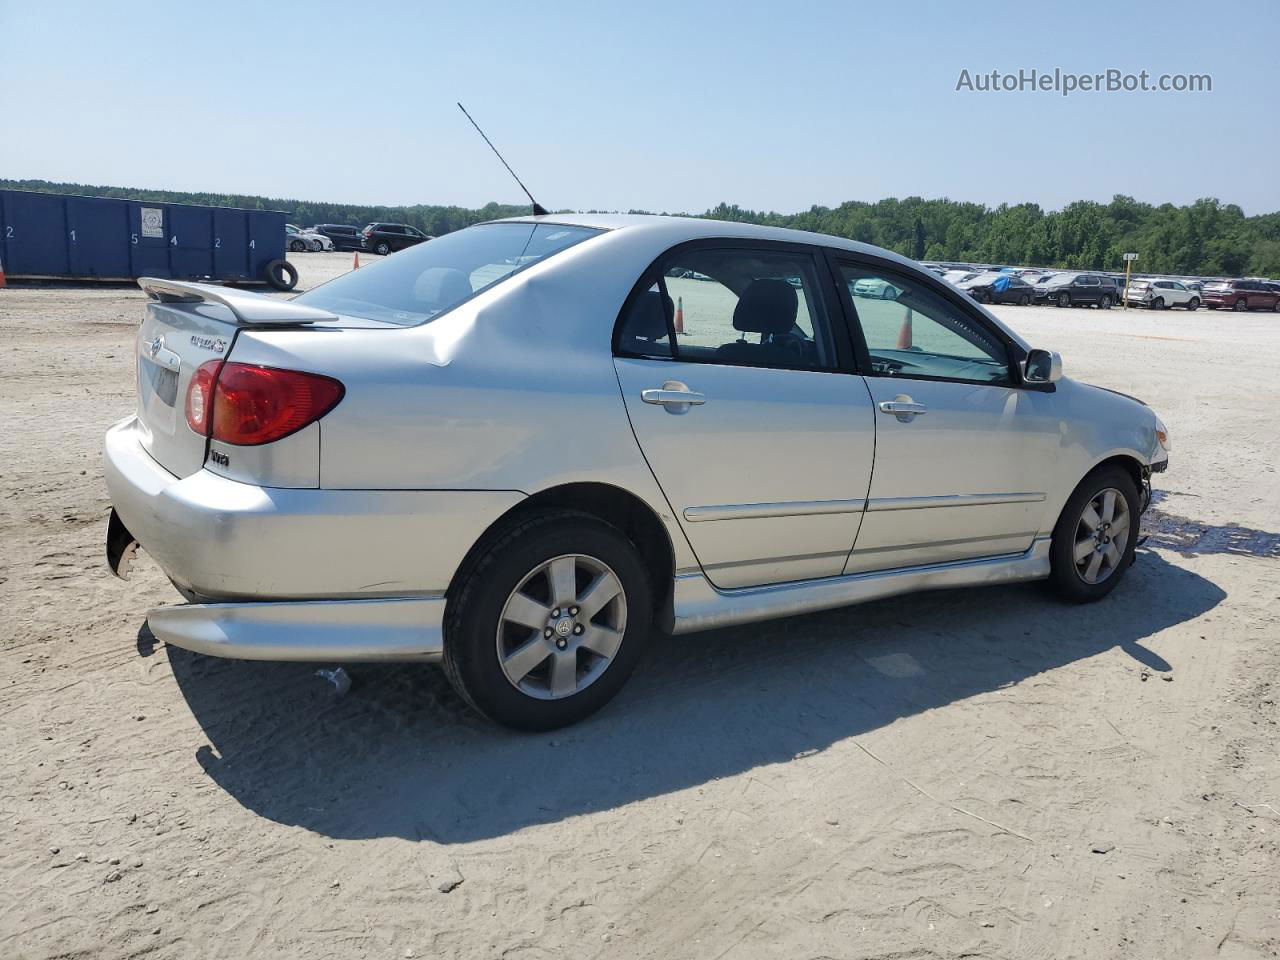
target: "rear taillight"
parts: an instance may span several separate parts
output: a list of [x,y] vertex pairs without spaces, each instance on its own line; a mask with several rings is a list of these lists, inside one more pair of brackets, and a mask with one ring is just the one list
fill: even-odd
[[221,442],[243,446],[260,445],[281,439],[304,428],[327,414],[343,397],[345,390],[340,381],[317,374],[212,360],[201,366],[192,379],[187,398],[187,421],[192,430]]
[[214,360],[201,365],[191,379],[187,393],[185,409],[188,425],[196,433],[207,437],[209,433],[210,414],[213,408],[213,392],[218,373],[224,361]]

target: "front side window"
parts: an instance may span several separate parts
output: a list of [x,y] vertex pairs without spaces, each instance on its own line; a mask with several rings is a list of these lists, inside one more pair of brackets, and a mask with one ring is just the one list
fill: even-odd
[[509,276],[602,232],[598,229],[557,224],[508,222],[476,225],[406,249],[396,256],[345,274],[296,298],[297,302],[349,316],[411,325],[430,320]]
[[871,375],[969,381],[1003,385],[1011,381],[1007,348],[997,337],[956,304],[912,278],[868,267],[841,265],[842,282],[846,285],[870,356]]
[[623,354],[703,362],[796,369],[830,369],[836,365],[834,349],[819,291],[819,276],[814,259],[810,254],[758,249],[694,249],[670,254],[658,264],[656,280],[631,298],[622,315],[616,347]]

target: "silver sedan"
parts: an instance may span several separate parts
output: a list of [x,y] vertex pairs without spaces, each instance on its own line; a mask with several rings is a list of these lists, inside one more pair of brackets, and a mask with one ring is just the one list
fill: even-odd
[[[1067,600],[1097,601],[1118,585],[1132,559],[1152,473],[1167,467],[1167,429],[1141,401],[1065,378],[1057,354],[1031,347],[972,299],[914,263],[882,249],[821,235],[740,224],[662,217],[552,216],[485,223],[406,250],[286,302],[226,288],[148,278],[139,282],[152,298],[137,337],[138,412],[107,432],[104,469],[114,507],[107,532],[108,563],[123,576],[140,544],[188,601],[149,612],[158,638],[204,654],[251,659],[325,661],[438,660],[465,699],[488,716],[519,728],[545,729],[577,721],[605,704],[625,682],[654,630],[681,633],[842,606],[910,591],[1048,578]],[[877,299],[853,291],[894,291]]]

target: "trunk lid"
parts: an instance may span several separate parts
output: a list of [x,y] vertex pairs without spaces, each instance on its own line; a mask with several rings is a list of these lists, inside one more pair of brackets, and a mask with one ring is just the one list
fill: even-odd
[[230,349],[237,327],[231,314],[224,308],[201,304],[176,303],[169,304],[155,303],[148,306],[137,336],[136,359],[138,405],[137,416],[142,428],[142,444],[149,454],[168,471],[180,477],[190,476],[203,466],[206,453],[206,438],[189,428],[185,413],[186,396],[192,378],[199,366],[211,360],[225,359]]
[[241,327],[294,326],[338,321],[332,313],[244,291],[209,285],[143,277],[138,283],[155,302],[149,303],[136,340],[137,413],[144,448],[162,467],[181,478],[201,470],[207,453],[207,437],[188,426],[185,407],[188,390],[198,368],[205,363],[227,359],[237,332]]

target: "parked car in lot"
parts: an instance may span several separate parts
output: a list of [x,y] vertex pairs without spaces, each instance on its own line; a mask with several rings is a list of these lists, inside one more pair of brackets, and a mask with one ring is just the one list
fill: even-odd
[[850,285],[850,292],[854,297],[891,300],[896,299],[901,291],[891,283],[880,278],[869,277],[854,280]]
[[1042,284],[1034,285],[1036,300],[1061,307],[1093,305],[1103,309],[1110,309],[1118,300],[1119,293],[1112,278],[1090,273],[1068,273],[1054,274]]
[[1127,296],[1128,303],[1156,310],[1183,307],[1190,311],[1195,311],[1200,305],[1200,295],[1189,289],[1180,281],[1151,279],[1130,280]]
[[293,224],[285,224],[286,246],[290,252],[316,252],[335,249],[333,243],[328,237],[310,230],[305,230]]
[[334,224],[318,224],[312,228],[312,232],[325,236],[331,241],[334,249],[341,251],[363,250],[363,240],[361,228],[352,225]]
[[952,284],[957,285],[978,276],[980,272],[971,270],[949,270],[943,275],[943,279]]
[[1210,282],[1205,285],[1201,293],[1204,305],[1210,309],[1225,308],[1243,312],[1247,310],[1262,309],[1280,311],[1280,291],[1273,290],[1267,281],[1240,279]]
[[[139,283],[151,298],[137,336],[138,409],[106,433],[104,470],[113,508],[107,528],[107,562],[124,576],[139,542],[188,600],[149,612],[150,629],[163,641],[201,653],[245,659],[310,661],[437,660],[468,703],[503,724],[541,730],[577,721],[605,704],[624,683],[657,628],[676,634],[831,608],[917,590],[1047,579],[1070,601],[1098,601],[1118,584],[1131,562],[1152,473],[1168,466],[1168,431],[1152,410],[1134,398],[1064,378],[1059,355],[1030,345],[971,299],[898,254],[844,239],[762,226],[667,217],[560,215],[479,224],[337,278],[289,302],[213,285],[146,278]],[[897,290],[896,299],[852,296],[857,288]],[[684,333],[674,327],[674,302],[683,302]]]
[[393,252],[433,239],[410,225],[390,223],[371,223],[362,230],[363,247],[380,255],[385,256]]
[[1034,288],[1020,277],[1009,273],[984,273],[956,285],[981,303],[1009,303],[1023,305],[1030,305],[1034,298]]

